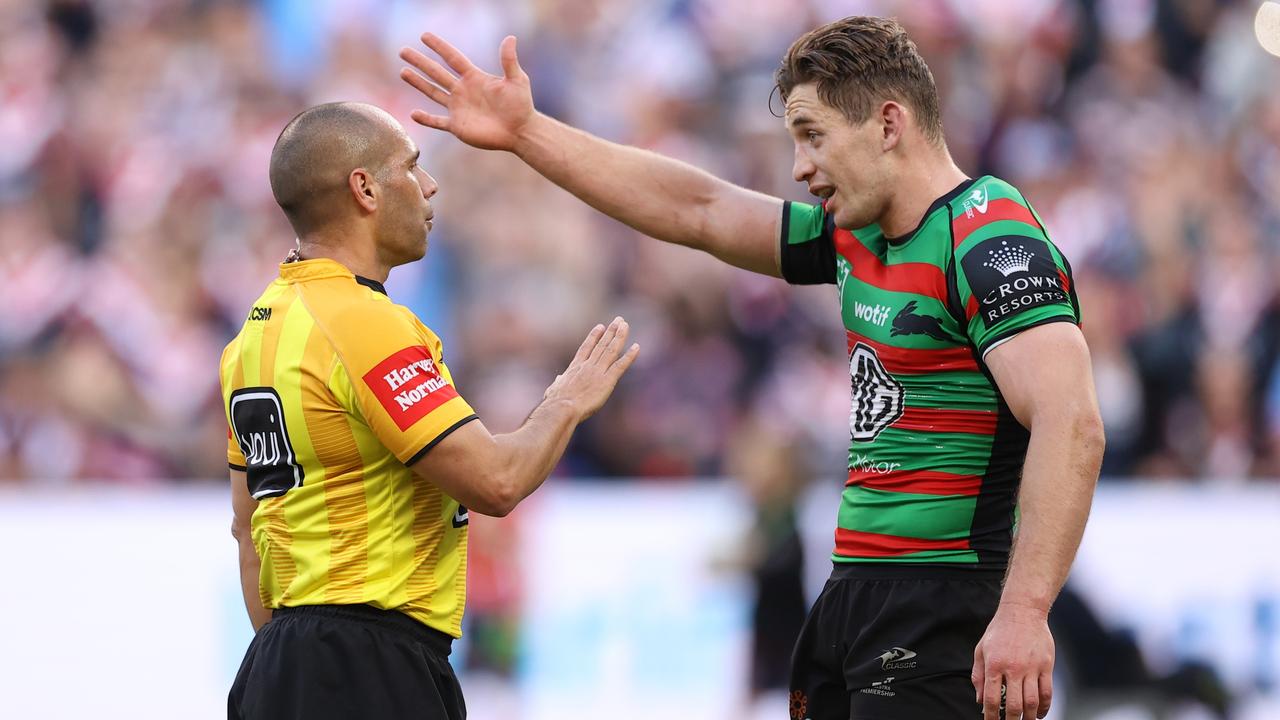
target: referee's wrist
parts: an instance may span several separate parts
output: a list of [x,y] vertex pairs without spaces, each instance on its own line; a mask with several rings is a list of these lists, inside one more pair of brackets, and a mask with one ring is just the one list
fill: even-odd
[[566,398],[560,397],[550,397],[543,400],[534,411],[535,415],[544,414],[552,417],[559,416],[565,416],[575,424],[580,423],[583,418],[582,413],[573,402]]

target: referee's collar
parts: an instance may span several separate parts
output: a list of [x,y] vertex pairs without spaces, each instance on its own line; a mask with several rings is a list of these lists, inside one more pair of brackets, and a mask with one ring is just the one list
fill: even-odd
[[358,275],[353,275],[355,281],[359,284],[369,288],[384,295],[388,295],[383,284],[377,281]]
[[365,277],[353,274],[350,270],[340,263],[330,258],[315,258],[284,263],[279,266],[281,279],[287,281],[302,281],[338,277],[348,277],[353,279],[359,284],[387,296],[386,289],[382,283]]

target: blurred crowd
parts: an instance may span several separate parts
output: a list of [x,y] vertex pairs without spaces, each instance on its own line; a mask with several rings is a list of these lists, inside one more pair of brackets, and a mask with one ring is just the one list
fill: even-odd
[[[92,479],[142,484],[176,478],[225,479],[225,428],[215,369],[220,352],[294,240],[269,191],[266,162],[279,128],[305,106],[338,99],[372,101],[402,119],[426,103],[398,80],[396,51],[430,28],[493,70],[501,36],[514,32],[541,110],[609,138],[677,156],[744,185],[790,199],[807,199],[790,175],[791,153],[771,75],[788,43],[810,27],[849,14],[894,14],[904,23],[932,68],[940,90],[949,147],[967,173],[1000,175],[1023,188],[1075,268],[1108,436],[1106,476],[1188,477],[1221,483],[1280,474],[1280,59],[1265,54],[1253,37],[1254,2],[1219,0],[909,0],[432,0],[110,0],[0,0],[0,479],[38,485]],[[847,442],[848,370],[833,289],[790,287],[642,237],[590,210],[506,155],[476,151],[432,130],[409,128],[441,188],[428,259],[393,271],[388,291],[441,334],[457,385],[494,431],[516,428],[592,325],[620,313],[630,319],[643,353],[611,402],[574,440],[561,471],[568,475],[666,478],[721,475],[730,469],[726,451],[752,437],[782,439],[814,476],[840,476]]]

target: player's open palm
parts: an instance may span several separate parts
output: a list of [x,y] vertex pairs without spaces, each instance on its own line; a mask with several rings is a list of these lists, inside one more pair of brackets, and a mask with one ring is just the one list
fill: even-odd
[[581,419],[586,419],[596,412],[610,396],[622,374],[632,365],[639,351],[638,343],[625,347],[630,325],[618,316],[606,327],[598,324],[588,335],[565,371],[557,377],[544,394],[546,400],[567,400],[577,411]]
[[[975,651],[975,660],[971,677],[985,720],[1028,720],[1045,717],[1052,701],[1052,674],[1055,655],[1054,644],[1044,612],[1010,604],[1001,604]],[[1002,699],[1005,712],[1000,714]]]
[[513,150],[521,129],[535,113],[528,75],[520,67],[516,53],[516,38],[507,36],[500,45],[500,54],[503,76],[495,76],[476,67],[463,53],[443,39],[431,33],[425,33],[421,40],[447,64],[447,68],[421,52],[408,48],[400,50],[400,57],[419,72],[409,68],[402,68],[401,78],[428,98],[445,108],[447,114],[434,114],[419,110],[412,111],[411,118],[420,124],[451,133],[467,144],[483,149],[498,150]]

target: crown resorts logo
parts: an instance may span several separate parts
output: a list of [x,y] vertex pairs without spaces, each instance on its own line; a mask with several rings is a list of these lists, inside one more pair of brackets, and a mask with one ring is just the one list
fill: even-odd
[[999,271],[1005,278],[1017,272],[1027,272],[1030,268],[1030,264],[1033,254],[1020,245],[1009,246],[1008,241],[1002,241],[1001,247],[988,251],[989,259],[983,263],[984,266]]

